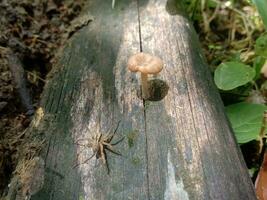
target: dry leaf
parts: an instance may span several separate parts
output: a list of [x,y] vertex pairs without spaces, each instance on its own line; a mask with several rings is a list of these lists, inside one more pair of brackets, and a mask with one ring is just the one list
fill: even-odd
[[264,159],[258,175],[255,183],[256,193],[259,200],[267,200],[267,150],[264,155]]

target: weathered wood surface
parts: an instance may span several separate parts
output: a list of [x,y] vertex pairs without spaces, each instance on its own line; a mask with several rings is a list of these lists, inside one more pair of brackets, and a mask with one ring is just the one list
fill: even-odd
[[[71,42],[67,45],[58,63],[58,70],[46,86],[42,104],[48,119],[52,121],[46,131],[49,143],[43,155],[46,164],[44,187],[32,198],[33,200],[104,199],[124,200],[129,199],[173,200],[202,199],[235,200],[256,199],[253,187],[225,115],[222,103],[212,81],[210,73],[201,55],[197,38],[189,21],[183,14],[176,0],[124,0],[117,1],[113,10],[109,1],[92,1],[88,6],[87,10],[94,18],[92,22],[73,36]],[[167,95],[160,101],[153,102],[149,101],[144,102],[136,96],[139,89],[139,75],[131,73],[125,68],[129,56],[140,51],[151,53],[164,59],[165,67],[160,75],[160,79],[166,82],[169,87]],[[119,120],[121,121],[115,141],[124,136],[125,140],[114,147],[124,155],[121,157],[107,152],[111,173],[107,174],[106,167],[94,158],[86,163],[74,168],[75,158],[79,155],[78,163],[82,162],[92,154],[91,150],[74,144],[78,139],[89,138],[98,132],[104,133],[115,128]]]

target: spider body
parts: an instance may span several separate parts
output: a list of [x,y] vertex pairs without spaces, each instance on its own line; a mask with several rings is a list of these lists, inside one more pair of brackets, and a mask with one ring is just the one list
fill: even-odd
[[[112,133],[105,134],[101,133],[98,133],[94,135],[90,138],[84,139],[81,139],[76,142],[77,145],[83,146],[86,148],[91,148],[93,152],[93,154],[87,159],[80,164],[82,164],[86,163],[87,162],[92,158],[93,158],[95,155],[97,159],[101,159],[102,163],[106,165],[108,173],[108,175],[110,171],[108,163],[106,151],[109,151],[114,154],[121,156],[121,154],[120,153],[115,151],[113,146],[114,146],[120,143],[124,138],[122,138],[116,142],[115,143],[111,143],[117,131],[120,122],[118,122],[118,124],[114,132]],[[86,140],[87,142],[87,144],[80,144],[78,141],[83,141]],[[79,164],[76,164],[75,166],[76,168]]]

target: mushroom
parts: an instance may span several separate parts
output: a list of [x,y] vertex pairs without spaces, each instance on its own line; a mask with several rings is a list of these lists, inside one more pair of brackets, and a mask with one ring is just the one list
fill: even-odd
[[149,54],[141,52],[134,55],[129,58],[128,63],[127,65],[129,70],[133,72],[141,72],[141,76],[142,94],[142,98],[144,99],[148,99],[149,97],[148,75],[148,74],[152,74],[156,75],[157,74],[161,71],[163,67],[163,63],[161,59],[155,56],[153,56]]

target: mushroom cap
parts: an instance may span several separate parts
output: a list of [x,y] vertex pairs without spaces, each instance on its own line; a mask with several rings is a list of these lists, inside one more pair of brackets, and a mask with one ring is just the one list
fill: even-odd
[[156,74],[160,72],[162,70],[163,66],[163,61],[159,58],[146,53],[141,52],[134,55],[129,58],[127,66],[130,71],[135,72],[140,71],[141,73],[148,74]]

